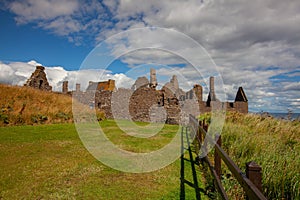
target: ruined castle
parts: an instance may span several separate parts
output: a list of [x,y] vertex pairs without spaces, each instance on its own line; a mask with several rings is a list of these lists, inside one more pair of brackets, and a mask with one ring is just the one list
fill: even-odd
[[[239,88],[234,102],[223,102],[219,101],[215,93],[214,82],[214,77],[210,77],[209,93],[207,99],[203,101],[203,90],[202,86],[197,84],[188,92],[184,92],[180,87],[176,76],[174,75],[169,82],[164,85],[161,89],[157,89],[157,81],[155,69],[150,69],[150,81],[145,77],[139,77],[130,89],[120,88],[116,88],[114,80],[110,80],[101,82],[94,82],[90,81],[88,86],[85,91],[80,91],[80,84],[76,84],[76,91],[68,91],[68,81],[63,81],[62,93],[72,95],[82,103],[86,104],[93,108],[101,110],[105,112],[107,118],[124,119],[130,119],[134,121],[155,122],[159,122],[171,124],[177,124],[182,123],[182,119],[190,114],[198,115],[200,113],[210,112],[214,106],[221,106],[227,110],[232,111],[237,111],[243,113],[248,113],[248,100],[242,87]],[[43,67],[37,66],[36,70],[28,80],[25,86],[33,87],[39,89],[52,91],[49,85]]]
[[52,91],[52,87],[49,84],[46,75],[45,71],[44,73],[45,68],[42,66],[36,66],[36,70],[33,72],[31,76],[24,85],[24,86],[47,91]]

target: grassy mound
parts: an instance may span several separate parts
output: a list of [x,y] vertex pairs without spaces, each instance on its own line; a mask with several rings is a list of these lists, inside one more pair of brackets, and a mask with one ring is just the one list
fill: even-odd
[[[50,92],[42,91],[30,88],[25,87],[11,86],[0,84],[0,91],[1,95],[0,102],[0,126],[22,125],[26,124],[28,125],[39,124],[62,123],[68,123],[73,121],[72,110],[72,98],[66,95]],[[101,117],[104,117],[103,112]]]
[[[300,199],[300,175],[299,171],[300,167],[300,122],[283,120],[252,114],[229,113],[226,118],[226,122],[223,129],[222,136],[223,143],[222,146],[230,156],[239,166],[242,170],[245,170],[245,162],[254,161],[262,167],[263,175],[263,184],[264,194],[270,199]],[[227,171],[223,171],[224,177],[224,183],[230,190],[234,191],[234,182],[231,182],[231,176],[228,176],[229,172]]]

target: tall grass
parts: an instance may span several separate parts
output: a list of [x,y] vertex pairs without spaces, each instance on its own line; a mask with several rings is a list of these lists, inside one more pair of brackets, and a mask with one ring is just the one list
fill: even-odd
[[[270,117],[263,116],[252,114],[244,114],[233,112],[227,114],[226,122],[223,129],[222,136],[222,147],[239,166],[243,170],[245,170],[245,164],[250,161],[254,161],[262,167],[263,179],[263,193],[270,199],[300,199],[300,170],[300,121],[295,121],[281,120]],[[225,174],[228,172],[222,172]]]
[[[25,87],[11,86],[0,84],[0,92],[1,96],[0,101],[0,126],[23,125],[43,124],[58,123],[68,123],[73,121],[72,108],[72,98],[66,95],[50,92],[42,91],[30,88]],[[98,111],[98,115],[104,118],[104,114]]]

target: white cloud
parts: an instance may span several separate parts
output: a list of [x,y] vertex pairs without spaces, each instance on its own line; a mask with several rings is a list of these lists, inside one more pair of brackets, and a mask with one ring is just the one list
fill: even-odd
[[[225,73],[224,77],[231,77],[231,80],[224,79],[224,89],[228,97],[228,100],[233,101],[239,86],[243,86],[249,101],[249,106],[251,111],[284,111],[288,108],[292,109],[294,112],[298,112],[299,108],[299,89],[300,87],[299,82],[278,82],[279,86],[270,81],[269,77],[273,76],[276,72],[270,70],[269,72],[262,71],[259,77],[256,72],[249,71],[245,72],[248,79],[241,79],[234,73],[230,75]],[[46,67],[45,70],[48,80],[54,91],[61,91],[62,82],[66,80],[69,81],[69,89],[74,91],[76,82],[81,84],[81,90],[86,90],[89,81],[105,81],[109,79],[116,80],[116,84],[118,88],[122,87],[129,88],[133,85],[135,79],[129,78],[127,74],[113,74],[109,71],[105,70],[91,70],[67,71],[61,67],[57,66],[58,67]],[[158,81],[160,85],[162,85],[169,81],[172,75],[177,75],[180,87],[187,91],[195,84],[201,84],[203,87],[203,99],[206,100],[209,86],[204,83],[208,83],[207,77],[204,79],[195,73],[195,72],[191,66],[183,68],[179,67],[166,67],[162,66],[157,71]],[[16,85],[23,85],[35,69],[35,65],[41,65],[35,61],[31,61],[27,63],[20,62],[4,63],[0,63],[0,83]]]
[[60,36],[65,36],[70,42],[74,42],[77,46],[83,43],[90,43],[87,40],[83,41],[83,34],[85,39],[97,34],[111,24],[106,19],[108,16],[100,2],[96,0],[43,0],[18,0],[4,4],[6,8],[16,15],[15,19],[17,23],[21,25],[30,23],[40,28],[50,31],[50,32]]
[[290,82],[286,83],[283,83],[284,85],[283,89],[286,90],[291,90],[300,91],[300,82]]
[[30,64],[28,63],[16,62],[8,64],[2,63],[0,63],[0,83],[3,83],[15,85],[23,85],[34,70],[35,68],[36,67],[31,64],[33,63],[31,60]]
[[[116,81],[116,86],[121,87],[130,88],[134,84],[134,80],[128,77],[124,74],[112,74],[111,72],[103,70],[87,70],[71,71],[67,71],[59,66],[54,67],[45,67],[45,71],[49,83],[53,88],[54,91],[61,91],[63,81],[69,81],[69,89],[74,91],[76,83],[80,83],[83,91],[87,88],[89,81],[107,81],[108,79],[112,79]],[[34,71],[37,65],[42,65],[35,61],[31,61],[27,63],[21,62],[14,62],[6,64],[4,63],[0,63],[0,83],[23,86],[24,84]]]
[[11,3],[10,3],[9,7],[11,11],[17,14],[17,15],[16,19],[18,23],[25,23],[30,22],[34,20],[49,20],[54,19],[61,16],[65,16],[69,15],[73,13],[77,10],[79,6],[79,2],[75,0],[23,0],[21,1],[15,1]]
[[12,84],[12,81],[15,79],[11,79],[14,74],[14,70],[8,65],[1,63],[0,64],[0,71],[1,71],[0,75],[0,79],[2,83]]
[[[96,0],[82,1],[77,0],[71,1],[65,0],[61,1],[49,0],[26,0],[22,1],[15,1],[8,4],[8,9],[15,14],[18,23],[32,23],[55,34],[65,36],[70,41],[79,45],[91,38],[97,43],[112,35],[134,27],[156,26],[174,29],[188,35],[204,46],[217,65],[224,82],[224,87],[230,99],[234,98],[238,86],[243,86],[250,102],[250,108],[277,109],[283,110],[289,105],[300,110],[289,103],[290,100],[299,98],[300,28],[300,1],[289,1],[269,0],[261,1],[257,0],[249,1],[230,0],[226,1],[220,0],[189,0],[185,1],[179,0],[165,1],[159,0],[138,2],[127,0],[114,1],[106,0],[100,3]],[[169,44],[191,58],[201,60],[200,55],[191,48],[184,49],[184,42],[172,37],[157,36],[150,33],[141,33],[128,36],[126,46],[122,42],[111,54],[117,56],[121,52],[130,52],[133,48],[142,44],[147,46],[160,47],[161,43]],[[169,53],[154,50],[150,51],[141,50],[122,57],[122,61],[131,65],[152,62],[156,57],[156,64],[177,64],[183,60]],[[8,66],[1,63],[1,70],[13,77],[13,81],[4,76],[0,75],[2,81],[11,82],[21,82],[26,73],[11,67],[12,63]],[[200,81],[189,67],[176,67],[179,72],[190,78],[189,82]],[[290,80],[282,79],[279,75],[283,75],[292,79]],[[52,75],[62,80],[63,73],[59,75]],[[69,71],[65,77],[71,77],[72,75]],[[54,84],[59,81],[53,78]],[[23,64],[24,69],[29,66]]]

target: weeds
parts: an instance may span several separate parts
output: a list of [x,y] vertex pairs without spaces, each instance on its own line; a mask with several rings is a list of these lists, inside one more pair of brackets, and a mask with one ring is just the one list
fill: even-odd
[[[250,161],[254,161],[262,167],[263,179],[263,191],[268,199],[300,199],[300,175],[299,171],[300,167],[300,122],[298,121],[279,120],[269,116],[264,116],[253,114],[244,114],[233,112],[227,113],[227,115],[222,134],[222,147],[242,170],[245,171],[245,164]],[[232,198],[241,198],[235,196],[236,194],[231,177],[229,178],[223,175],[223,182],[226,188],[230,191]],[[224,166],[222,173],[227,175],[226,167]]]

